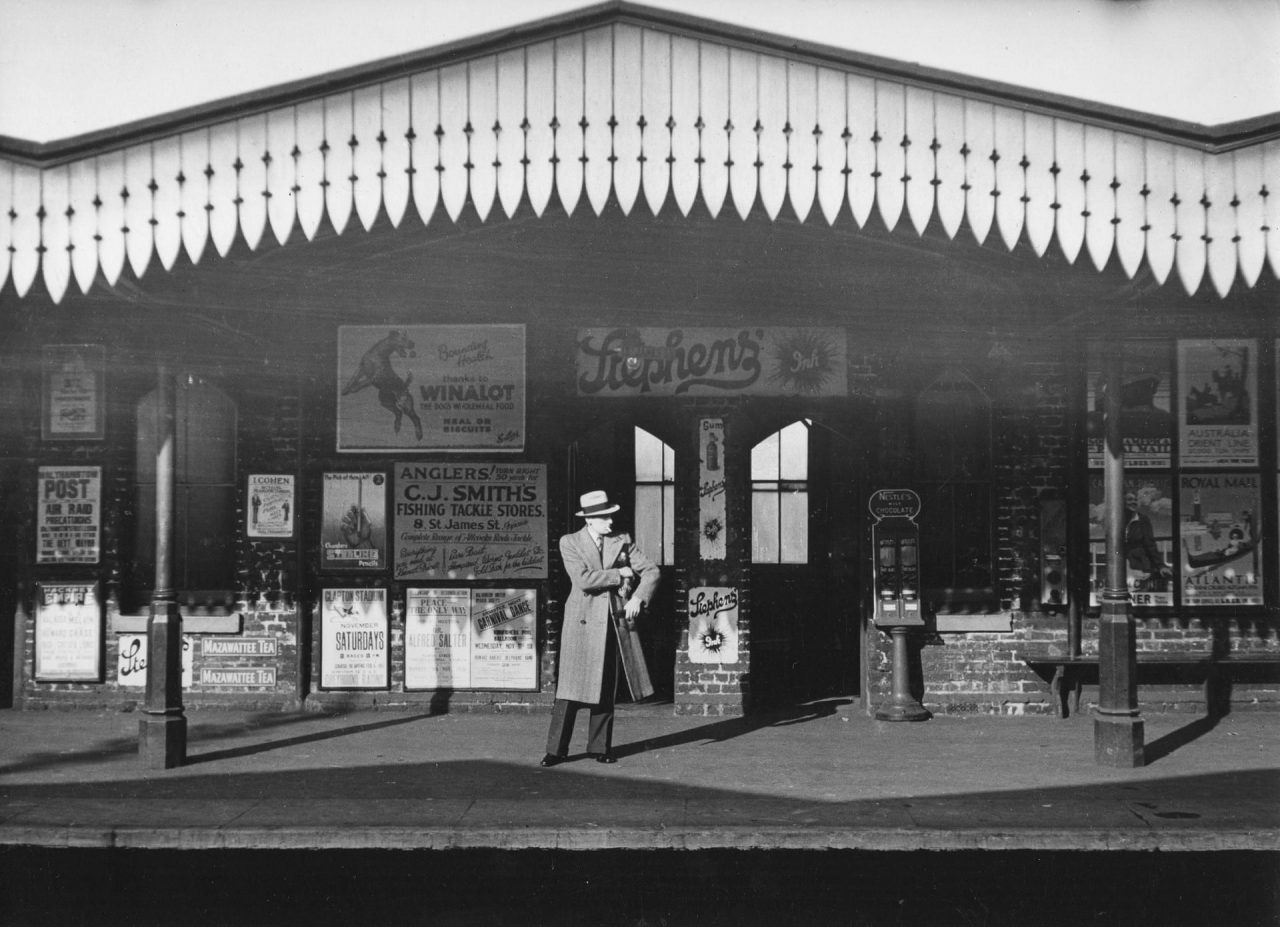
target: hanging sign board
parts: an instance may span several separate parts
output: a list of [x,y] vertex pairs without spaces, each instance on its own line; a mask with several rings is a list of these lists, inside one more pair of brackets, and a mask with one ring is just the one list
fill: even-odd
[[101,496],[101,467],[40,467],[38,471],[37,492],[37,562],[63,564],[97,564],[100,556]]
[[325,689],[385,689],[389,684],[389,637],[385,590],[364,588],[322,589],[321,610],[321,687]]
[[392,329],[385,326],[340,326],[338,336],[337,450],[341,452],[372,452],[396,450],[519,451],[524,449],[526,388],[525,365],[525,329],[523,325],[419,325]]
[[38,682],[74,681],[98,683],[102,681],[103,619],[96,583],[68,583],[64,584],[41,584],[38,591],[35,630],[35,677]]

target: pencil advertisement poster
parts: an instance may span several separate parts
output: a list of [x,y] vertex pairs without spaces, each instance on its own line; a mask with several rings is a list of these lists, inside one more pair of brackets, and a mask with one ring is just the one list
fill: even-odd
[[321,548],[323,570],[380,571],[387,567],[387,479],[383,472],[326,472],[324,476]]

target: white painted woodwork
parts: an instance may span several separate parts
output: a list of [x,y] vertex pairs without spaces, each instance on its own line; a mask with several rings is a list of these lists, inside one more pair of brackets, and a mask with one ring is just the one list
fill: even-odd
[[297,198],[294,188],[296,180],[296,167],[293,152],[296,140],[295,125],[296,114],[293,107],[270,111],[267,116],[266,143],[265,153],[270,156],[266,166],[265,185],[269,193],[267,211],[269,221],[273,235],[280,245],[286,244],[292,233],[297,214]]
[[1024,234],[1038,256],[1055,241],[1070,263],[1087,247],[1093,268],[1106,268],[1112,254],[1129,278],[1146,266],[1159,284],[1174,270],[1187,293],[1198,292],[1206,273],[1220,298],[1236,284],[1254,287],[1267,265],[1280,274],[1280,141],[1258,143],[1221,154],[1076,118],[1022,109],[785,54],[619,21],[344,91],[91,154],[42,169],[0,159],[0,278],[25,295],[39,275],[53,300],[63,299],[72,275],[85,293],[98,277],[114,286],[127,262],[135,277],[175,266],[181,251],[198,264],[208,244],[225,257],[239,236],[254,250],[269,226],[278,244],[292,240],[295,221],[306,239],[314,238],[326,214],[335,233],[346,233],[353,209],[363,230],[372,229],[381,210],[398,227],[412,200],[422,222],[459,220],[469,201],[482,221],[515,215],[525,199],[540,216],[554,195],[569,215],[585,200],[598,216],[612,198],[629,215],[641,194],[652,214],[671,204],[687,216],[699,199],[714,218],[728,205],[744,219],[758,203],[771,220],[788,204],[796,220],[835,222],[846,206],[861,227],[874,209],[886,227],[901,234],[904,208],[916,235],[923,235],[934,215],[951,238],[966,221],[977,242],[986,243],[995,223],[1005,249],[1015,248]]
[[610,124],[613,114],[613,28],[600,28],[585,33],[584,62],[584,113],[586,125],[584,132],[584,190],[593,213],[598,216],[606,208],[613,185],[613,132]]
[[382,172],[381,183],[384,211],[393,227],[399,227],[407,210],[411,192],[410,158],[411,146],[408,135],[411,126],[409,104],[409,80],[399,79],[382,85],[382,132],[386,139],[381,148]]
[[325,160],[321,148],[325,140],[325,118],[323,101],[313,101],[297,106],[296,113],[295,163],[297,215],[299,226],[307,240],[313,240],[323,217],[325,205]]

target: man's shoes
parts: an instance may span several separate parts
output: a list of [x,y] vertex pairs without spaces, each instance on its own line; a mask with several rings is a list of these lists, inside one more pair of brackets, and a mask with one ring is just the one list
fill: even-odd
[[546,753],[540,762],[540,766],[545,767],[551,767],[562,763],[565,759],[565,757],[549,753]]
[[617,758],[610,753],[598,753],[592,755],[596,762],[604,764],[613,764],[617,762]]

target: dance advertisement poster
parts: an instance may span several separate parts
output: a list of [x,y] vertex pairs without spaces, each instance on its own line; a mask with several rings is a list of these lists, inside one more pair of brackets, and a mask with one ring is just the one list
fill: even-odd
[[326,589],[322,590],[321,631],[321,689],[385,689],[389,684],[389,635],[385,590],[365,588]]
[[[1175,429],[1172,399],[1172,357],[1168,343],[1137,343],[1125,345],[1120,393],[1120,423],[1125,467],[1129,469],[1165,468],[1170,466]],[[1104,423],[1105,385],[1100,345],[1090,347],[1088,363],[1088,411],[1086,419],[1089,468],[1102,468],[1104,458]]]
[[381,326],[340,326],[338,333],[337,451],[342,452],[372,452],[394,450],[501,451],[518,452],[524,450],[526,398],[524,325],[421,325],[396,328]]
[[475,589],[471,591],[472,609],[472,628],[471,687],[479,689],[504,689],[533,690],[537,688],[536,617],[536,592],[531,589]]
[[1180,480],[1180,537],[1182,568],[1183,604],[1188,606],[1263,605],[1263,587],[1261,545],[1259,536],[1260,480],[1256,474],[1221,474],[1181,475]]
[[[1125,522],[1124,540],[1127,588],[1134,606],[1157,607],[1172,607],[1178,563],[1175,547],[1172,478],[1164,475],[1126,476],[1124,488]],[[1094,475],[1089,482],[1090,606],[1100,606],[1106,579],[1106,529],[1107,509],[1102,475]]]
[[1180,464],[1185,467],[1253,467],[1258,465],[1257,398],[1257,342],[1247,339],[1231,340],[1191,340],[1178,342],[1179,401],[1178,406]]
[[323,487],[321,547],[322,551],[322,570],[340,570],[379,571],[385,569],[387,561],[386,475],[381,472],[325,472]]

